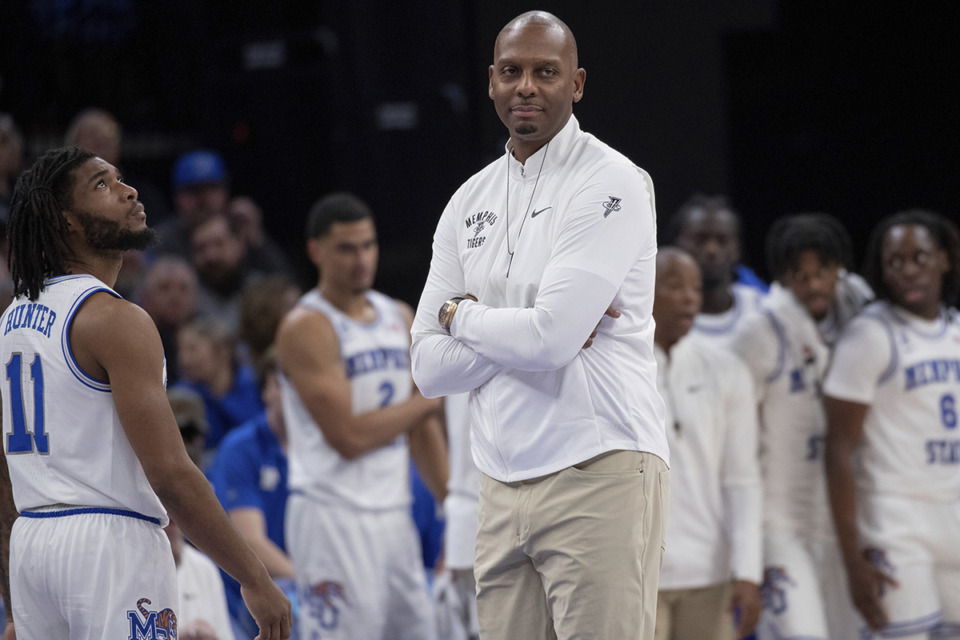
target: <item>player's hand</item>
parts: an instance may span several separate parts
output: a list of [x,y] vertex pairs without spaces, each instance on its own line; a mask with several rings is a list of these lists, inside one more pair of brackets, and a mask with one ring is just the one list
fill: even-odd
[[290,636],[290,627],[292,619],[291,604],[280,588],[265,574],[263,581],[254,587],[241,586],[241,594],[246,605],[258,625],[260,631],[254,640],[287,640]]
[[[593,341],[597,334],[601,321],[602,323],[603,317],[597,324],[597,325],[583,345],[582,349],[587,349],[592,345]],[[617,318],[621,316],[620,312],[612,306],[610,306],[605,310],[604,316],[608,316],[612,318]]]
[[862,555],[856,557],[854,562],[847,563],[848,582],[851,596],[854,604],[863,617],[868,626],[874,631],[881,631],[887,624],[889,620],[882,604],[883,591],[885,587],[897,587],[898,583],[891,577],[875,565],[870,559],[870,550],[865,549]]
[[736,638],[741,639],[752,635],[758,622],[763,604],[758,584],[743,580],[735,580],[733,584],[731,610],[739,610],[739,621],[736,631]]
[[17,636],[13,620],[7,620],[5,626],[2,636],[0,636],[0,640],[16,640]]

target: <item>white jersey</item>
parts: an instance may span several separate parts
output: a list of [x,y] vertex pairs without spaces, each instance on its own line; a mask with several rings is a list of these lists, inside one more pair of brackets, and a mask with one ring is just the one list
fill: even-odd
[[820,390],[830,357],[829,339],[863,306],[870,289],[858,276],[844,274],[837,286],[837,302],[823,322],[817,323],[789,290],[775,282],[760,304],[761,314],[750,314],[738,327],[731,347],[747,364],[753,375],[760,414],[760,455],[764,484],[764,513],[765,531],[795,531],[808,539],[832,539],[835,535],[829,510],[823,459],[826,425]]
[[[280,381],[289,440],[289,483],[291,491],[304,493],[320,501],[365,509],[386,509],[407,506],[411,501],[409,482],[409,454],[406,434],[400,435],[391,443],[352,460],[345,459],[327,442],[318,426],[287,379],[281,375]],[[340,357],[350,383],[353,415],[357,415],[407,401],[412,389],[409,354],[409,333],[396,302],[375,290],[367,292],[367,299],[377,312],[377,320],[371,324],[360,323],[346,316],[314,289],[303,296],[297,304],[328,316],[340,340]]]
[[445,408],[449,451],[450,471],[447,496],[444,502],[445,527],[444,532],[444,564],[451,569],[472,569],[474,564],[476,538],[478,529],[480,473],[473,460],[470,447],[468,402],[469,394],[462,393],[445,397]]
[[671,470],[671,509],[664,538],[666,543],[660,577],[660,590],[698,588],[738,579],[760,584],[762,576],[761,542],[762,538],[760,473],[757,457],[757,419],[749,372],[737,357],[702,341],[698,335],[691,334],[678,341],[668,356],[657,346],[658,388],[666,402],[668,438],[673,462]]
[[936,320],[922,319],[884,301],[869,305],[848,325],[836,347],[832,365],[825,381],[824,395],[869,406],[863,426],[863,438],[859,453],[857,484],[860,495],[892,495],[933,502],[956,502],[960,496],[960,431],[958,427],[957,402],[960,397],[960,326],[955,309],[944,309]]
[[709,343],[724,349],[730,348],[740,325],[760,313],[759,306],[764,294],[760,290],[750,286],[735,282],[731,286],[731,292],[733,296],[733,306],[726,311],[718,314],[699,313],[696,317],[692,331],[700,338]]
[[82,303],[95,293],[102,292],[121,297],[99,280],[89,275],[70,275],[48,279],[36,302],[23,297],[15,298],[0,319],[0,360],[6,368],[2,386],[3,440],[16,506],[21,511],[55,505],[69,505],[131,511],[166,525],[167,516],[123,430],[115,408],[109,383],[94,379],[80,368],[73,355],[70,339],[71,324]]

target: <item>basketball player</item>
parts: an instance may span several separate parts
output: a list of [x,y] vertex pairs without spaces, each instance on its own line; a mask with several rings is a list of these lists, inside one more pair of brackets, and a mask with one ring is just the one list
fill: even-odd
[[764,610],[757,634],[760,639],[802,638],[814,640],[857,638],[860,621],[849,599],[843,567],[830,518],[823,467],[823,447],[826,425],[820,392],[832,345],[845,324],[873,294],[862,278],[846,271],[852,259],[851,240],[839,220],[825,214],[803,214],[779,218],[769,230],[766,245],[768,268],[776,280],[761,304],[761,314],[751,316],[739,326],[732,348],[749,366],[757,393],[761,425],[760,452],[764,484]]
[[441,400],[427,400],[413,387],[409,356],[411,308],[371,289],[377,268],[378,248],[373,216],[367,205],[351,194],[339,193],[324,197],[312,207],[307,225],[307,250],[320,275],[317,287],[306,294],[280,324],[277,341],[284,410],[288,427],[290,495],[286,523],[287,545],[297,580],[302,635],[306,638],[379,640],[386,639],[433,640],[434,627],[419,544],[410,510],[409,460],[412,455],[428,488],[442,499],[447,478],[446,452],[440,420]]
[[[13,618],[19,640],[150,638],[176,638],[177,580],[170,546],[162,529],[170,513],[193,543],[244,585],[245,598],[260,627],[260,640],[289,637],[290,605],[257,558],[229,522],[202,473],[188,457],[164,390],[163,355],[160,339],[152,320],[142,309],[122,299],[110,288],[117,278],[124,249],[143,249],[153,237],[135,189],[123,183],[115,167],[89,152],[72,146],[47,152],[18,181],[9,224],[10,262],[16,298],[0,319],[0,359],[6,368],[2,386],[3,447],[13,498],[20,513],[10,532],[6,517],[0,530],[4,543],[10,533],[9,568]],[[0,513],[9,513],[9,491],[0,491],[7,504]]]
[[724,348],[729,348],[739,324],[757,313],[757,306],[762,293],[758,288],[736,282],[736,268],[741,256],[740,247],[740,220],[724,197],[695,195],[684,203],[669,223],[668,236],[672,242],[692,255],[700,267],[703,286],[703,305],[692,330],[711,343]]
[[936,213],[914,210],[883,219],[871,233],[863,271],[879,301],[866,307],[848,326],[839,340],[823,389],[828,423],[826,457],[830,501],[853,600],[875,637],[923,639],[960,637],[960,442],[956,401],[960,398],[960,323],[955,306],[960,290],[960,236],[955,225]]

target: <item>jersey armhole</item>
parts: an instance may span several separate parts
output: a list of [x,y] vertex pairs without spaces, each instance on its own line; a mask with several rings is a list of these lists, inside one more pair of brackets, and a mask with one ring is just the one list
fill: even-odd
[[888,321],[883,318],[869,314],[865,314],[864,318],[871,318],[879,323],[886,333],[890,349],[890,359],[888,364],[878,378],[877,382],[878,386],[882,384],[892,377],[896,371],[899,359],[893,330]]
[[765,382],[769,384],[773,383],[783,372],[785,361],[786,341],[785,332],[782,326],[776,319],[772,313],[767,310],[762,310],[762,313],[772,328],[776,336],[777,342],[777,361],[774,370],[766,377]]
[[94,287],[81,293],[70,309],[64,322],[62,331],[61,342],[64,359],[73,374],[79,382],[94,390],[104,392],[110,392],[111,388],[109,382],[104,382],[92,377],[81,368],[75,359],[69,337],[71,326],[77,312],[84,302],[97,292],[105,292],[117,298],[122,297],[114,291],[105,287]]

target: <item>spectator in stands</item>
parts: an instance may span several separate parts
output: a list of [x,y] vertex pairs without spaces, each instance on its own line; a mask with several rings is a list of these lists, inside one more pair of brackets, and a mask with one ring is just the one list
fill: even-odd
[[235,333],[239,326],[241,292],[252,276],[256,275],[246,262],[246,249],[241,239],[234,232],[225,216],[216,215],[198,224],[191,232],[191,261],[199,279],[198,302],[198,314],[205,316],[214,317],[225,323]]
[[196,391],[203,399],[209,428],[206,440],[206,457],[210,458],[227,432],[258,415],[264,409],[252,367],[238,364],[235,352],[235,337],[222,323],[210,318],[198,318],[181,329],[177,338],[181,379],[179,385]]
[[246,248],[247,263],[251,269],[259,272],[293,277],[294,273],[290,262],[281,248],[266,232],[263,226],[263,211],[256,201],[247,196],[238,196],[231,199],[227,208],[227,215],[231,226],[243,242]]
[[240,302],[238,338],[246,349],[249,362],[255,367],[259,367],[262,358],[275,339],[277,328],[282,318],[296,303],[302,293],[298,285],[285,277],[273,275],[252,277],[241,293]]
[[169,217],[169,206],[164,196],[154,182],[142,175],[132,173],[131,169],[122,162],[123,144],[122,127],[115,117],[109,112],[103,109],[94,107],[85,109],[76,114],[67,129],[65,136],[65,144],[78,146],[88,149],[104,160],[120,169],[126,183],[134,185],[138,192],[138,198],[143,205],[151,225],[156,226],[158,222]]
[[208,426],[203,398],[196,392],[186,387],[172,387],[167,389],[167,396],[187,452],[193,462],[202,469],[202,460]]
[[196,275],[190,264],[180,258],[172,256],[164,256],[157,259],[147,272],[142,289],[138,296],[140,304],[152,318],[160,334],[166,359],[168,385],[179,381],[178,351],[176,345],[176,338],[179,330],[195,317],[197,309],[198,284]]
[[2,232],[4,267],[6,263],[6,238],[5,227],[8,216],[10,200],[12,196],[14,183],[21,169],[23,154],[23,141],[22,136],[11,115],[0,112],[0,223],[4,227]]
[[226,214],[229,197],[229,181],[226,166],[221,156],[214,151],[198,150],[183,154],[175,163],[172,174],[173,195],[175,216],[156,226],[160,239],[157,254],[172,253],[189,259],[191,231],[202,222],[214,216]]
[[[284,517],[288,493],[287,484],[287,438],[275,355],[271,349],[265,354],[258,378],[265,410],[225,436],[207,474],[221,503],[231,520],[277,582],[294,602],[295,594],[292,563],[285,550]],[[238,582],[224,573],[223,578],[225,584],[230,614],[239,631],[251,639],[257,632],[257,625],[243,603]]]

